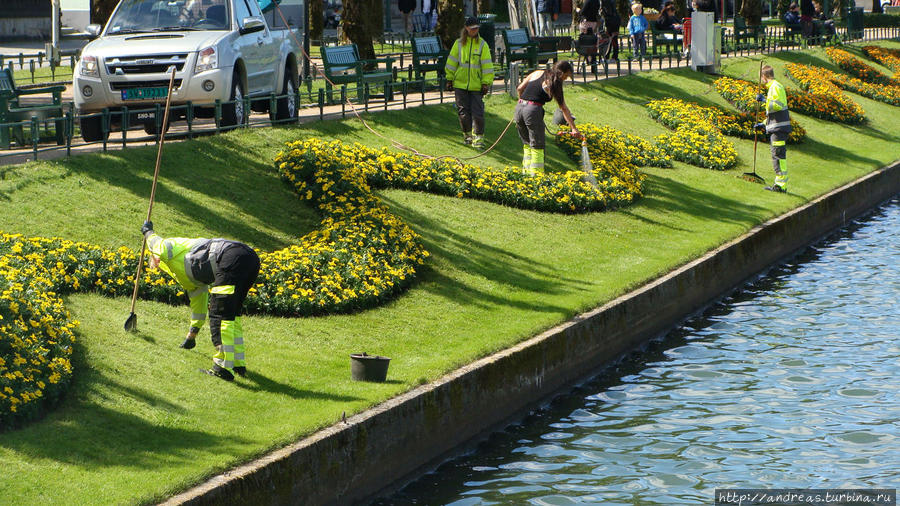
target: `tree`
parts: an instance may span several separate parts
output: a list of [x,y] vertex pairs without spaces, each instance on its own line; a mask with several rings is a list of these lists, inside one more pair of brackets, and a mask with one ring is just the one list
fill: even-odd
[[454,40],[458,39],[464,24],[464,0],[438,0],[438,22],[435,31],[446,49],[452,47]]
[[312,0],[307,3],[309,11],[309,37],[313,40],[321,40],[323,35],[324,23],[324,0]]
[[367,16],[367,13],[382,12],[382,0],[344,0],[341,22],[343,41],[356,44],[362,59],[375,59],[375,54],[373,42],[374,38],[371,27],[372,23],[366,17],[374,17],[381,21],[381,16]]
[[118,0],[93,0],[91,7],[91,22],[97,24],[105,25],[118,2]]
[[762,4],[760,0],[744,0],[740,10],[740,14],[745,20],[747,25],[752,26],[757,26],[761,24],[762,8]]

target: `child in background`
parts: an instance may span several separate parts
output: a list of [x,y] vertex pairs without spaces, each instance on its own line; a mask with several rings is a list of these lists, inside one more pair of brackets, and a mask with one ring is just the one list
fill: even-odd
[[633,14],[630,18],[628,24],[627,29],[632,41],[634,59],[643,58],[646,52],[646,45],[645,32],[649,26],[648,20],[643,15],[643,6],[639,3],[633,3],[631,7]]

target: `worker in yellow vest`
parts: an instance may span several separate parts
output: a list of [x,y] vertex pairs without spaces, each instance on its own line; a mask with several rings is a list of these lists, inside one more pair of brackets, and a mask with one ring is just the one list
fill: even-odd
[[152,222],[146,221],[140,230],[146,238],[151,268],[158,267],[175,279],[188,295],[192,314],[188,333],[181,347],[187,349],[194,349],[196,336],[207,318],[208,311],[212,344],[216,348],[212,368],[203,372],[233,382],[235,373],[241,376],[246,376],[245,347],[243,337],[241,314],[243,303],[251,287],[255,284],[260,268],[260,259],[252,248],[242,243],[225,239],[185,238],[162,238],[154,232]]
[[460,124],[463,131],[465,144],[481,149],[484,145],[484,104],[483,97],[489,91],[494,77],[493,64],[489,46],[479,35],[479,23],[477,18],[469,16],[466,21],[459,38],[454,43],[448,55],[445,70],[448,91],[454,91]]
[[773,185],[765,187],[766,190],[783,193],[787,193],[787,186],[788,176],[786,160],[786,142],[788,135],[792,130],[785,88],[774,77],[774,70],[770,65],[765,65],[761,68],[760,79],[768,90],[767,94],[757,94],[757,100],[765,105],[767,118],[765,123],[757,123],[754,128],[763,129],[770,136],[771,150],[773,165],[776,176]]

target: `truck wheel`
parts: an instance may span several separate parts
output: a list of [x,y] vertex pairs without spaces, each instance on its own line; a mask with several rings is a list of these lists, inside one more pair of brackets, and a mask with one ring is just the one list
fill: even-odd
[[102,117],[98,116],[94,116],[92,117],[84,117],[79,119],[80,125],[81,135],[84,141],[89,142],[94,142],[103,140],[108,136],[108,132],[105,136],[102,129]]
[[[143,128],[145,132],[149,135],[158,136],[159,132],[157,130],[157,126],[155,121],[150,122],[143,123]],[[171,119],[167,124],[163,126],[163,131],[164,133],[168,131],[171,124]]]
[[296,89],[294,81],[291,77],[290,72],[286,69],[282,94],[287,96],[277,99],[276,108],[276,120],[283,121],[296,119],[298,115]]
[[243,100],[244,96],[243,91],[243,86],[239,76],[236,72],[232,80],[232,86],[230,98],[231,103],[227,104],[222,107],[222,126],[228,126],[243,125],[246,121],[247,112],[245,109]]

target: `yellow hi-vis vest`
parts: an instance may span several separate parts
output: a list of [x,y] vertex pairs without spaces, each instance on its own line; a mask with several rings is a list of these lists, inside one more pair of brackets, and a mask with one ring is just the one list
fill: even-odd
[[494,77],[493,65],[489,47],[483,39],[468,38],[465,44],[461,45],[459,39],[455,41],[449,53],[445,66],[446,79],[453,83],[454,88],[472,91],[480,91],[483,85],[491,85]]
[[147,238],[148,250],[161,259],[159,266],[162,270],[172,276],[186,292],[190,301],[191,314],[190,327],[202,328],[207,316],[209,292],[209,286],[194,279],[188,270],[186,257],[193,247],[207,240],[203,238],[163,238],[155,233],[150,233]]
[[777,81],[773,79],[767,83],[768,89],[765,105],[767,117],[766,128],[766,133],[772,133],[777,132],[784,133],[788,133],[792,131],[785,88]]

